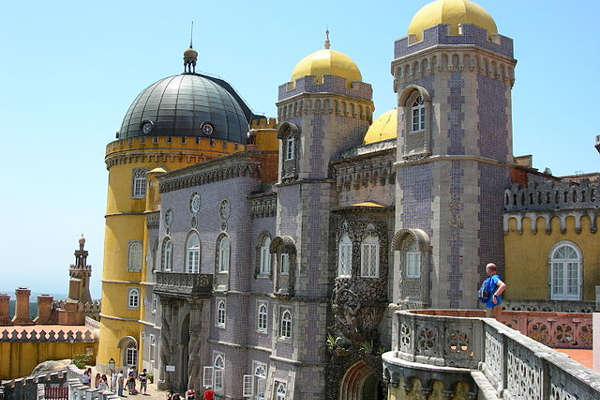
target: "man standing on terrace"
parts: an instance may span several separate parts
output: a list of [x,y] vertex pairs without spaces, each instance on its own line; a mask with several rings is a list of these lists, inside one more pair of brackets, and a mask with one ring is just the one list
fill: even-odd
[[501,303],[502,299],[501,295],[505,290],[507,286],[501,279],[497,272],[497,265],[490,263],[486,265],[486,270],[488,277],[483,283],[480,292],[480,297],[485,304],[486,310],[486,317],[498,318],[502,311],[502,307]]

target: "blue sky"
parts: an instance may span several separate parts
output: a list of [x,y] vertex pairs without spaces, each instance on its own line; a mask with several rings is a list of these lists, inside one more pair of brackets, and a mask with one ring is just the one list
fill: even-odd
[[[182,51],[188,46],[190,21],[195,20],[194,46],[199,52],[198,69],[228,80],[256,112],[274,116],[277,86],[287,81],[295,64],[304,56],[322,47],[325,27],[331,30],[332,48],[349,54],[360,68],[365,81],[373,84],[376,116],[395,106],[390,69],[394,40],[404,36],[411,17],[427,0],[330,1],[308,0],[301,3],[276,1],[112,1],[35,1],[5,3],[0,18],[0,77],[2,92],[0,103],[3,139],[2,193],[0,203],[4,215],[1,233],[0,290],[14,292],[14,287],[25,284],[37,292],[67,292],[67,272],[80,233],[86,234],[93,272],[92,295],[99,296],[103,246],[107,172],[103,163],[105,145],[112,140],[130,103],[141,90],[162,77],[182,72]],[[588,0],[569,3],[555,0],[482,0],[478,2],[493,15],[501,33],[514,39],[518,62],[513,99],[514,154],[533,154],[535,168],[550,167],[556,176],[599,170],[599,156],[593,148],[594,136],[599,133],[600,41],[597,25],[600,3]]]

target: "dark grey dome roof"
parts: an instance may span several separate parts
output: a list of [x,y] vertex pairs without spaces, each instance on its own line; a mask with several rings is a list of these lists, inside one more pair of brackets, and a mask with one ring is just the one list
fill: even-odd
[[[248,107],[227,83],[219,79],[198,74],[187,73],[164,78],[151,85],[140,93],[129,108],[124,118],[118,137],[122,139],[138,136],[202,136],[201,127],[203,123],[208,122],[214,126],[214,132],[211,137],[245,144],[247,135],[249,122],[254,116]],[[148,121],[152,122],[152,131],[146,135],[142,132],[142,125]]]

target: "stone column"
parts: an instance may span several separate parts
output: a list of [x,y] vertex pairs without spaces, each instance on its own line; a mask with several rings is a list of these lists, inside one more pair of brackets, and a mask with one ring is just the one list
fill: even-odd
[[161,390],[166,390],[170,389],[171,383],[171,373],[166,373],[165,368],[169,364],[171,351],[170,347],[170,335],[172,312],[172,302],[161,296],[160,301],[162,309],[162,313],[160,345],[159,374],[158,388]]
[[28,288],[19,287],[15,290],[16,300],[15,315],[12,321],[14,325],[32,325],[34,324],[29,314],[29,299],[31,292]]
[[38,315],[34,322],[41,325],[48,324],[51,322],[52,312],[53,296],[43,294],[37,297],[38,311]]
[[189,387],[195,388],[196,391],[200,391],[202,387],[202,369],[203,365],[202,360],[202,346],[204,342],[203,337],[209,337],[201,334],[202,323],[202,306],[203,304],[201,300],[192,300],[190,303],[190,336],[188,350],[189,351],[188,366],[189,379],[187,385]]
[[12,323],[9,316],[9,308],[10,296],[6,294],[0,294],[0,326],[2,326],[11,325]]

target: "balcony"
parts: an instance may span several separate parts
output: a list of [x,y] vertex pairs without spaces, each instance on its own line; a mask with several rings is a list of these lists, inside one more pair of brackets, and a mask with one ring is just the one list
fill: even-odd
[[154,289],[154,293],[160,296],[188,299],[205,299],[211,297],[213,288],[213,274],[207,274],[185,273],[171,272],[156,272],[156,285]]
[[[468,310],[423,310],[419,311],[396,311],[393,317],[392,350],[382,356],[384,375],[391,396],[402,398],[410,393],[434,393],[438,391],[450,391],[460,398],[507,399],[600,399],[600,374],[589,369],[547,346],[493,319],[483,318],[482,311]],[[518,328],[544,323],[548,328],[545,332],[548,342],[553,345],[560,344],[565,336],[565,326],[587,326],[587,320],[580,313],[567,322],[568,315],[543,315],[547,313],[530,313],[510,312],[501,319],[514,322]],[[587,334],[574,327],[567,336],[587,339]]]

